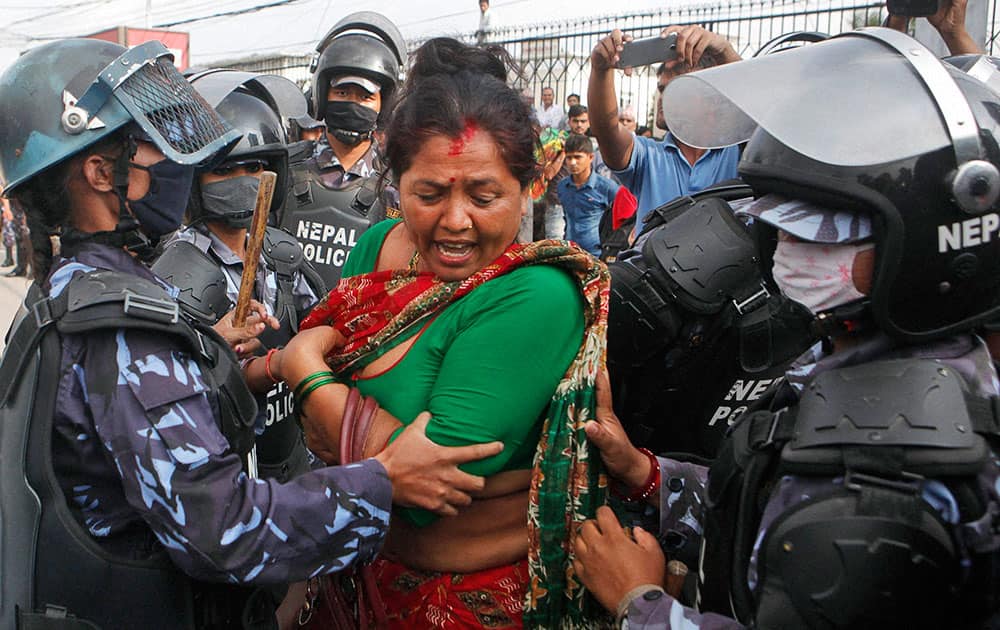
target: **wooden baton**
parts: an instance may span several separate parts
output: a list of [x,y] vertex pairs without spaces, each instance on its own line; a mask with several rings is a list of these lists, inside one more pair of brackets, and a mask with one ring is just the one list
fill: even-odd
[[667,593],[676,599],[680,597],[688,571],[686,564],[678,560],[672,560],[667,563],[666,572],[666,585],[665,589]]
[[276,173],[269,171],[262,171],[260,175],[260,181],[250,230],[248,236],[245,259],[233,321],[235,327],[245,326],[255,283],[259,258],[263,244],[268,217],[276,181]]

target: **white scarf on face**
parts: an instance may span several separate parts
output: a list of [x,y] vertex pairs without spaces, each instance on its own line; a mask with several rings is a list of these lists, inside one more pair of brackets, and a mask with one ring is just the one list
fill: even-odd
[[855,287],[853,279],[853,268],[856,255],[873,248],[873,243],[830,244],[783,240],[779,240],[773,258],[772,274],[776,284],[787,297],[803,305],[815,314],[849,303],[864,297]]

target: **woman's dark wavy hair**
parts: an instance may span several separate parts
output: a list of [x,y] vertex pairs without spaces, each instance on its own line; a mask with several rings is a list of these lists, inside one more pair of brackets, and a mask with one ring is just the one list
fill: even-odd
[[542,172],[536,157],[538,130],[532,122],[531,112],[518,93],[506,84],[508,70],[515,70],[508,52],[497,46],[482,48],[470,46],[450,38],[436,38],[428,41],[418,49],[399,100],[394,109],[388,126],[385,156],[396,178],[409,169],[415,156],[428,138],[438,135],[459,139],[470,122],[490,134],[499,147],[502,158],[523,189]]

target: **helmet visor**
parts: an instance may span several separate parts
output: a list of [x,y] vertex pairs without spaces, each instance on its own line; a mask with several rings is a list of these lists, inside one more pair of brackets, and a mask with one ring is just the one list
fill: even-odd
[[[861,166],[885,163],[926,153],[951,144],[951,137],[934,98],[908,59],[893,48],[873,38],[849,34],[796,49],[691,73],[672,80],[663,93],[663,113],[672,134],[685,143],[698,148],[716,148],[748,141],[758,125],[784,145],[812,159],[833,165]],[[914,41],[913,54],[931,54]]]
[[154,144],[172,161],[182,164],[197,164],[212,158],[215,154],[237,142],[240,135],[229,127],[191,86],[173,65],[171,55],[159,41],[150,41],[127,51],[106,67],[76,105],[87,116],[99,118],[99,111],[112,95],[121,103]]

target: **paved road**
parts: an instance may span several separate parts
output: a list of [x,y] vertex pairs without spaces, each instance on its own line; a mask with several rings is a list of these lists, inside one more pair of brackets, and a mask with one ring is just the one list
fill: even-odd
[[4,346],[3,340],[10,325],[20,305],[28,284],[27,278],[9,278],[4,275],[12,269],[11,267],[0,268],[0,354]]

